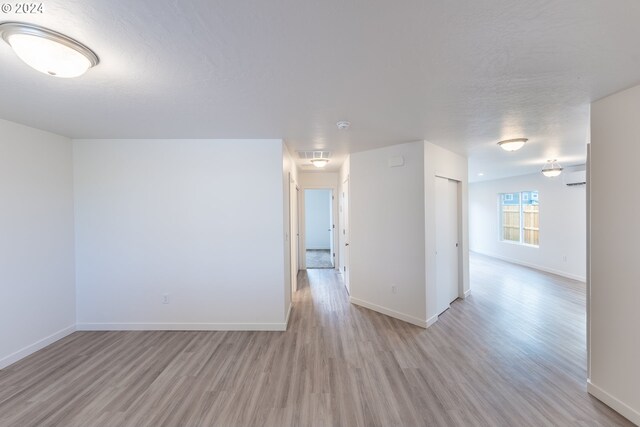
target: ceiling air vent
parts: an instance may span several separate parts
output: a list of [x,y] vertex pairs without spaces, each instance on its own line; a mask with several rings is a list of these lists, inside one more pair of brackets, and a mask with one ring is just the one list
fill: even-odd
[[321,158],[328,159],[331,157],[331,152],[327,151],[297,151],[298,155],[300,159],[308,160]]

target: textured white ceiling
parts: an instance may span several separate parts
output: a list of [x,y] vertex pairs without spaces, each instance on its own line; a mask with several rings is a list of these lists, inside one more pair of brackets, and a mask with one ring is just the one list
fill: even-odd
[[[86,138],[284,138],[291,150],[328,149],[334,153],[334,169],[344,154],[407,141],[424,139],[470,156],[470,173],[473,180],[481,170],[487,179],[538,171],[547,158],[556,158],[566,165],[584,162],[590,101],[640,82],[640,3],[636,0],[401,0],[271,0],[213,1],[69,0],[45,2],[43,15],[0,14],[0,20],[38,23],[62,32],[90,46],[100,56],[101,64],[77,80],[54,79],[25,67],[4,43],[0,44],[0,117],[73,137]],[[529,144],[517,153],[504,153],[495,146],[497,140],[528,136]],[[334,123],[342,118],[353,122],[350,131],[338,131]]]

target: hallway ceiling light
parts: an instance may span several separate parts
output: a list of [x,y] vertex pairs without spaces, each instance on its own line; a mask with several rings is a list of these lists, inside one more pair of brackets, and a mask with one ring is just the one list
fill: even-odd
[[547,177],[556,177],[560,175],[562,173],[563,169],[559,163],[557,163],[557,160],[548,160],[547,163],[542,170],[541,173]]
[[342,120],[336,123],[336,125],[340,130],[344,130],[348,129],[351,125],[350,121]]
[[53,76],[65,78],[77,77],[83,74],[90,68],[97,65],[99,61],[98,57],[92,50],[75,40],[60,33],[36,25],[14,22],[0,23],[0,34],[3,40],[10,45],[18,57],[28,65],[41,72]]
[[498,142],[499,146],[506,151],[516,151],[523,147],[528,140],[527,138],[517,138],[515,139],[505,140]]
[[316,159],[312,159],[311,162],[314,166],[318,168],[322,168],[326,166],[327,165],[329,161],[328,159],[318,158]]

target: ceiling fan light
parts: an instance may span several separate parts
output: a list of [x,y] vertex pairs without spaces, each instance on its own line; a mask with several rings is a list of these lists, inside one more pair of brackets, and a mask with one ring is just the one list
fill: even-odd
[[527,138],[519,138],[515,139],[505,140],[498,142],[498,144],[503,150],[508,151],[516,151],[522,148],[528,140]]
[[549,177],[556,177],[560,175],[562,173],[563,169],[559,163],[557,163],[557,160],[548,160],[546,165],[543,167],[542,171],[541,171],[544,176]]

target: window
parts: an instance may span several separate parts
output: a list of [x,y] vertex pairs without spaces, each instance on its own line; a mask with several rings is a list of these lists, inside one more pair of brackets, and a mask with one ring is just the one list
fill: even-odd
[[500,211],[500,226],[501,240],[504,241],[535,246],[539,246],[539,195],[537,191],[525,191],[527,192],[505,193],[499,195]]

